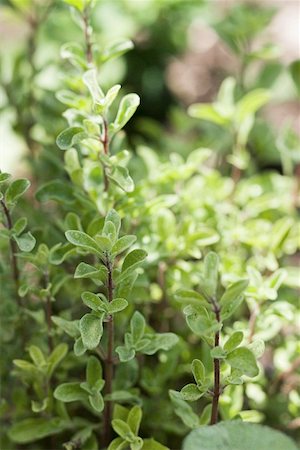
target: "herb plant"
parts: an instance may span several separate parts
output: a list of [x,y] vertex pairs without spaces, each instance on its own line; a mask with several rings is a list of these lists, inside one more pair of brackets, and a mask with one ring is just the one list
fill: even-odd
[[[174,134],[170,136],[157,124],[132,118],[139,111],[140,97],[104,74],[114,72],[114,63],[128,58],[135,45],[127,38],[104,43],[97,33],[95,15],[109,3],[90,0],[38,1],[13,0],[10,7],[31,26],[24,52],[16,58],[10,85],[5,78],[0,82],[10,105],[18,111],[14,127],[31,151],[29,161],[30,179],[14,179],[4,171],[0,173],[1,300],[1,448],[8,450],[21,449],[112,450],[210,450],[218,448],[295,450],[293,440],[272,428],[278,428],[298,440],[297,423],[300,407],[297,379],[289,377],[299,369],[299,346],[295,324],[298,317],[299,197],[297,137],[290,127],[281,130],[277,139],[259,113],[272,97],[272,76],[286,69],[297,89],[296,62],[288,68],[278,67],[275,48],[267,44],[254,52],[251,44],[271,19],[275,11],[241,4],[235,6],[213,27],[240,61],[239,74],[225,77],[213,102],[190,104],[187,113],[173,109]],[[74,27],[76,42],[62,43],[61,60],[54,69],[64,76],[56,92],[40,88],[38,76],[43,69],[38,62],[39,37],[52,17],[61,17]],[[259,147],[266,132],[275,146],[282,173],[272,170],[259,172]],[[153,15],[158,21],[165,10],[176,16],[177,1],[153,3]],[[263,69],[255,84],[249,83],[249,67],[258,60]],[[19,71],[27,59],[31,70],[23,72],[27,83],[20,84]],[[147,20],[136,11],[132,15],[137,24],[148,26]],[[150,147],[147,137],[156,135],[157,152]],[[188,130],[183,146],[178,137]],[[183,5],[191,13],[194,6]]]

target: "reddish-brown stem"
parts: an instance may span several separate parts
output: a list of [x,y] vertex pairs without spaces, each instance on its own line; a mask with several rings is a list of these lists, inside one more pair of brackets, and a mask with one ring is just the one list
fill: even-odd
[[[16,255],[17,251],[16,243],[12,237],[10,236],[9,240],[10,248],[11,265],[13,278],[14,280],[16,296],[17,301],[20,307],[22,305],[21,299],[18,292],[19,288],[20,275],[19,272]],[[9,209],[8,209],[4,200],[1,200],[1,203],[7,223],[6,228],[11,231],[13,227],[13,225]]]
[[[114,328],[113,317],[110,315],[107,324],[107,352],[105,362],[105,394],[109,396],[112,392],[114,357],[113,355],[114,351]],[[112,408],[112,403],[109,399],[105,404],[104,415],[104,430],[103,428],[104,445],[108,446],[111,440],[111,430]],[[114,288],[112,276],[112,267],[111,263],[107,258],[106,265],[108,270],[107,283],[107,288],[108,300],[110,303],[113,299],[113,292]]]
[[[210,424],[212,425],[217,423],[218,419],[218,409],[220,393],[220,360],[215,357],[213,361],[214,371],[214,384],[213,393],[212,406],[211,419]],[[217,321],[220,322],[220,309],[217,303],[215,302],[213,303],[214,311]],[[219,330],[215,334],[215,340],[214,345],[215,347],[219,346],[220,336]]]

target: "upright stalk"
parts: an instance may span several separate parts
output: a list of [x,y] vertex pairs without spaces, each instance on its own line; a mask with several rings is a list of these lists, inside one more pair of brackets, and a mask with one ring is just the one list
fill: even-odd
[[[12,237],[10,237],[9,240],[10,248],[10,252],[11,266],[13,278],[15,286],[16,298],[17,301],[19,306],[23,306],[21,304],[21,299],[18,292],[19,288],[20,281],[20,277],[17,260],[16,254],[17,252],[16,242],[14,241]],[[7,224],[6,223],[6,228],[10,231],[12,230],[13,226],[12,220],[9,209],[8,209],[4,200],[1,200],[1,204],[5,215]]]
[[[52,322],[51,318],[52,314],[51,295],[47,294],[46,301],[45,309],[47,325],[48,333],[48,341],[49,353],[51,353],[53,349],[53,341],[51,333],[52,331]],[[44,276],[44,284],[46,290],[49,284],[49,274],[48,270],[46,270]]]
[[[211,419],[210,424],[213,425],[217,423],[218,419],[218,410],[220,393],[220,360],[215,357],[213,361],[214,371],[214,384],[213,391],[212,406]],[[220,322],[220,309],[218,303],[213,299],[213,310],[215,314],[217,321]],[[219,329],[215,334],[214,347],[219,346],[220,338],[220,334]]]
[[[113,371],[113,367],[114,361],[113,357],[114,347],[114,326],[113,317],[114,316],[110,315],[107,322],[107,352],[105,362],[105,391],[106,395],[110,395],[112,393]],[[112,402],[108,400],[105,402],[104,417],[104,427],[103,431],[104,443],[107,447],[111,440],[111,430],[112,408]],[[112,276],[112,267],[111,262],[107,257],[106,262],[106,266],[108,270],[107,283],[107,289],[108,299],[110,303],[113,299],[113,292],[114,288]]]

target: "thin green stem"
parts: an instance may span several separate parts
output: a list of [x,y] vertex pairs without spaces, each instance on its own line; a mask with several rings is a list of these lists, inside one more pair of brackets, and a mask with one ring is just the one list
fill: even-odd
[[[212,425],[217,423],[218,419],[218,411],[220,392],[220,360],[215,357],[213,361],[214,371],[214,382],[213,393],[212,406],[211,419],[210,424]],[[220,324],[220,309],[218,303],[213,299],[213,310],[217,320]],[[220,334],[219,329],[215,334],[214,348],[215,347],[219,346],[220,338]]]

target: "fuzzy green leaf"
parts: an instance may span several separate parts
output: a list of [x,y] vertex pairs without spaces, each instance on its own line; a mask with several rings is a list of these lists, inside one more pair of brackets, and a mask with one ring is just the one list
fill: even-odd
[[85,314],[81,319],[79,323],[79,327],[82,339],[83,345],[88,349],[92,349],[98,346],[103,333],[103,325],[102,321],[103,317],[98,317],[92,314]]
[[244,347],[239,347],[234,350],[227,355],[226,361],[231,367],[240,371],[245,375],[250,377],[254,377],[259,373],[257,365],[256,360],[253,354],[248,348]]
[[25,179],[19,179],[12,182],[7,189],[5,195],[5,202],[8,204],[13,204],[29,189],[30,185],[31,184],[29,180]]

